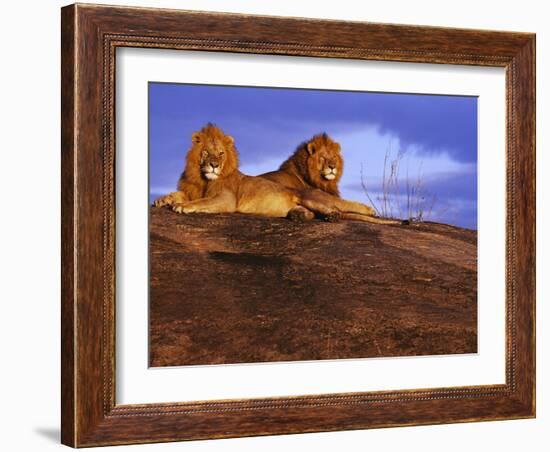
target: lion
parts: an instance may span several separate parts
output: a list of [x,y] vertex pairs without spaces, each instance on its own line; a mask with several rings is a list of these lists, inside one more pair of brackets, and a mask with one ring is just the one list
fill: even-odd
[[[259,176],[295,189],[319,189],[334,196],[339,197],[338,183],[342,176],[344,162],[340,150],[340,145],[329,137],[326,133],[322,133],[300,144],[289,158],[283,162],[278,170],[262,174]],[[369,212],[374,213],[371,208]]]
[[281,185],[263,178],[245,175],[238,170],[238,155],[233,138],[214,125],[210,123],[192,135],[192,144],[187,154],[185,168],[179,179],[177,191],[161,197],[154,202],[156,207],[169,206],[176,212],[188,214],[196,212],[209,213],[236,213],[253,214],[268,217],[288,217],[292,219],[309,220],[315,218],[315,213],[301,205],[298,193]]
[[322,212],[338,212],[342,218],[385,224],[402,224],[401,221],[377,218],[374,209],[362,203],[341,199],[338,184],[342,176],[344,163],[340,150],[340,145],[329,137],[325,132],[314,136],[309,140],[300,144],[295,151],[287,160],[283,162],[278,170],[262,174],[259,176],[300,192],[303,200],[307,202],[310,198],[314,198],[317,207],[322,207]]

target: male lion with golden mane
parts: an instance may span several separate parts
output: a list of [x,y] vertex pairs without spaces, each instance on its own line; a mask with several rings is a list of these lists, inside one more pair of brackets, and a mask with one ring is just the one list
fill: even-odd
[[316,202],[322,203],[324,207],[323,213],[336,212],[343,218],[383,224],[402,224],[401,221],[383,219],[375,217],[375,211],[370,207],[362,203],[341,199],[338,187],[338,183],[342,176],[343,170],[343,160],[340,150],[340,145],[329,137],[326,133],[316,135],[311,139],[300,144],[293,154],[280,166],[279,170],[266,173],[259,176],[280,184],[288,188],[298,190],[303,199],[315,198]]
[[[177,191],[161,197],[154,202],[155,207],[170,205],[175,212],[182,213],[202,212],[207,213],[230,213],[235,212],[272,217],[288,217],[295,219],[308,220],[314,218],[314,213],[303,206],[297,192],[271,181],[258,177],[248,176],[238,171],[238,157],[233,138],[214,125],[209,123],[199,131],[192,135],[192,145],[187,154],[185,168],[179,179]],[[307,202],[314,208],[315,201],[313,199]]]

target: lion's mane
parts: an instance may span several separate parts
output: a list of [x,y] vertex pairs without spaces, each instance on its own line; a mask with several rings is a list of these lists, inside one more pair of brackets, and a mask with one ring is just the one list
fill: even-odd
[[[225,134],[222,130],[212,123],[209,123],[198,132],[193,135],[192,145],[186,156],[186,163],[185,168],[180,177],[178,183],[178,190],[186,193],[191,201],[204,197],[208,186],[212,186],[223,185],[223,180],[232,175],[237,171],[239,163],[238,158],[238,153],[232,138]],[[218,180],[213,182],[205,179],[201,173],[200,164],[201,158],[201,154],[205,146],[208,146],[213,143],[222,143],[226,154],[225,161],[222,172]],[[200,134],[201,140],[196,139]]]
[[[340,153],[340,146],[325,133],[316,135],[311,139],[300,144],[289,158],[281,164],[279,170],[270,174],[283,173],[293,176],[297,176],[312,188],[316,188],[339,197],[338,183],[342,175],[343,169],[343,160]],[[321,149],[323,154],[328,153],[337,163],[337,168],[338,172],[334,180],[327,180],[322,177],[318,167]],[[303,188],[297,185],[291,188]]]

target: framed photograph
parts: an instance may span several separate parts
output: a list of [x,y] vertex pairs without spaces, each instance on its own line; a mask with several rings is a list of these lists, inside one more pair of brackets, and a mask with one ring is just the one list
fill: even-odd
[[62,443],[78,447],[524,418],[535,417],[535,38],[534,34],[75,4],[62,8]]

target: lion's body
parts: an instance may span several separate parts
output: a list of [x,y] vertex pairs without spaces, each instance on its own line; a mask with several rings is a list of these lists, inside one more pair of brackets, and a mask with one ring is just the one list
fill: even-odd
[[340,146],[326,134],[315,135],[311,140],[301,143],[294,153],[280,166],[279,170],[259,175],[262,177],[280,184],[286,187],[299,190],[304,199],[314,198],[327,208],[338,211],[345,216],[346,213],[374,216],[376,212],[370,207],[361,203],[342,199],[339,192],[338,183],[342,176],[343,170],[343,159],[340,152]]
[[277,184],[258,177],[246,176],[238,170],[216,182],[210,182],[204,197],[199,199],[174,205],[175,210],[185,213],[197,212],[210,213],[235,213],[252,214],[269,217],[287,217],[291,210],[299,206],[299,197],[292,192]]

